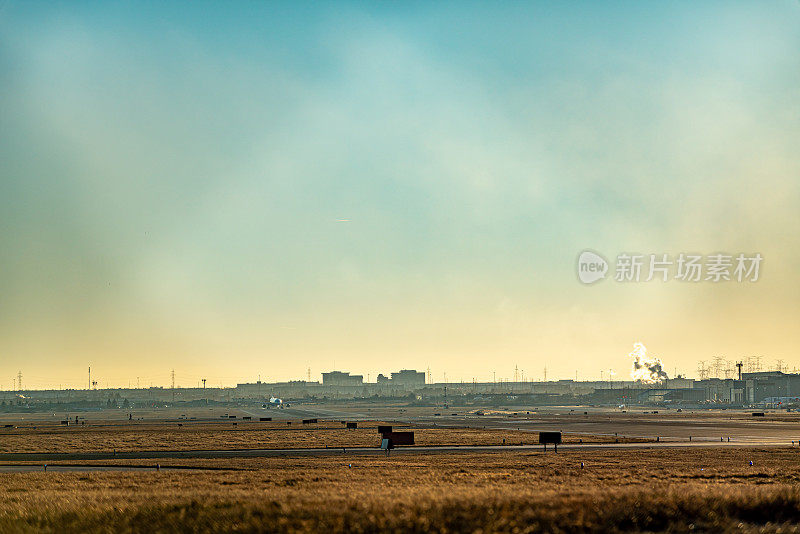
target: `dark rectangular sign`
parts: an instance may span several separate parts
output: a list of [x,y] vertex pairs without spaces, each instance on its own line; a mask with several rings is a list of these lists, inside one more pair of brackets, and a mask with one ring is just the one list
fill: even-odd
[[414,431],[404,431],[402,432],[389,432],[383,434],[383,438],[391,440],[392,446],[403,445],[414,445]]
[[547,432],[539,432],[539,444],[561,444],[562,440],[562,432],[549,431]]

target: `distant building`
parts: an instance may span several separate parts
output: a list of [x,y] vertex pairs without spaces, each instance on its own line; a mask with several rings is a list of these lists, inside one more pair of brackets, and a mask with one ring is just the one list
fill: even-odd
[[363,375],[352,375],[348,372],[334,371],[326,373],[322,373],[323,381],[323,386],[359,386],[363,385]]
[[677,377],[664,380],[662,384],[667,389],[685,389],[694,387],[694,380],[685,378],[678,375]]
[[379,374],[377,377],[377,383],[380,384],[386,384],[390,382],[390,378],[389,378],[382,374]]
[[391,383],[400,386],[408,388],[421,387],[425,386],[425,373],[414,370],[402,370],[400,371],[391,373]]

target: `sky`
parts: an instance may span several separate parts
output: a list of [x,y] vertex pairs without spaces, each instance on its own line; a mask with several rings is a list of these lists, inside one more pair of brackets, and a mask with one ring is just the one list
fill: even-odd
[[[407,368],[430,371],[434,381],[513,379],[515,366],[529,379],[573,378],[629,377],[633,344],[641,341],[669,372],[697,375],[698,362],[761,356],[764,368],[800,366],[800,240],[800,1],[766,2],[218,2],[19,2],[0,2],[0,389],[10,389],[19,371],[25,388],[86,387],[88,366],[101,387],[168,385],[173,368],[179,386],[302,379],[336,368],[370,377]],[[615,259],[625,254],[759,254],[763,257],[757,282],[614,281]],[[587,248],[609,260],[611,275],[590,286],[577,280],[576,257]]]

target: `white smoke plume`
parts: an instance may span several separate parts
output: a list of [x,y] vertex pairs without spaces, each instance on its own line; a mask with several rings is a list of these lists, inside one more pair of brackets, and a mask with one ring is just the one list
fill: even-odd
[[651,384],[660,383],[664,380],[668,379],[667,373],[663,370],[661,360],[654,356],[648,356],[646,347],[643,343],[638,342],[634,344],[634,350],[629,355],[633,360],[631,374],[633,380]]

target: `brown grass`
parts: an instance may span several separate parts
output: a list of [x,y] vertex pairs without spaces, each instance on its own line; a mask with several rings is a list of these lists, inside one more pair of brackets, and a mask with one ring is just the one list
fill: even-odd
[[[222,450],[256,448],[271,449],[282,448],[373,447],[378,445],[377,422],[361,423],[358,429],[347,430],[338,422],[324,422],[308,425],[293,421],[291,425],[281,422],[198,423],[192,422],[170,423],[95,423],[84,426],[63,427],[51,424],[26,425],[11,429],[0,429],[0,453],[23,452],[112,452],[175,450]],[[538,433],[512,430],[417,428],[404,428],[414,430],[416,444],[420,446],[445,445],[466,445],[535,444],[538,440]],[[565,442],[576,442],[581,440],[585,443],[614,442],[616,437],[570,434],[565,436]],[[619,442],[646,441],[619,437]]]
[[447,455],[400,454],[390,457],[312,457],[227,460],[162,460],[162,465],[236,467],[239,471],[176,471],[0,474],[0,532],[195,532],[199,531],[428,532],[614,532],[631,531],[771,532],[800,529],[800,464],[795,449],[758,450],[744,449],[570,450],[558,454],[535,452],[462,453]]

